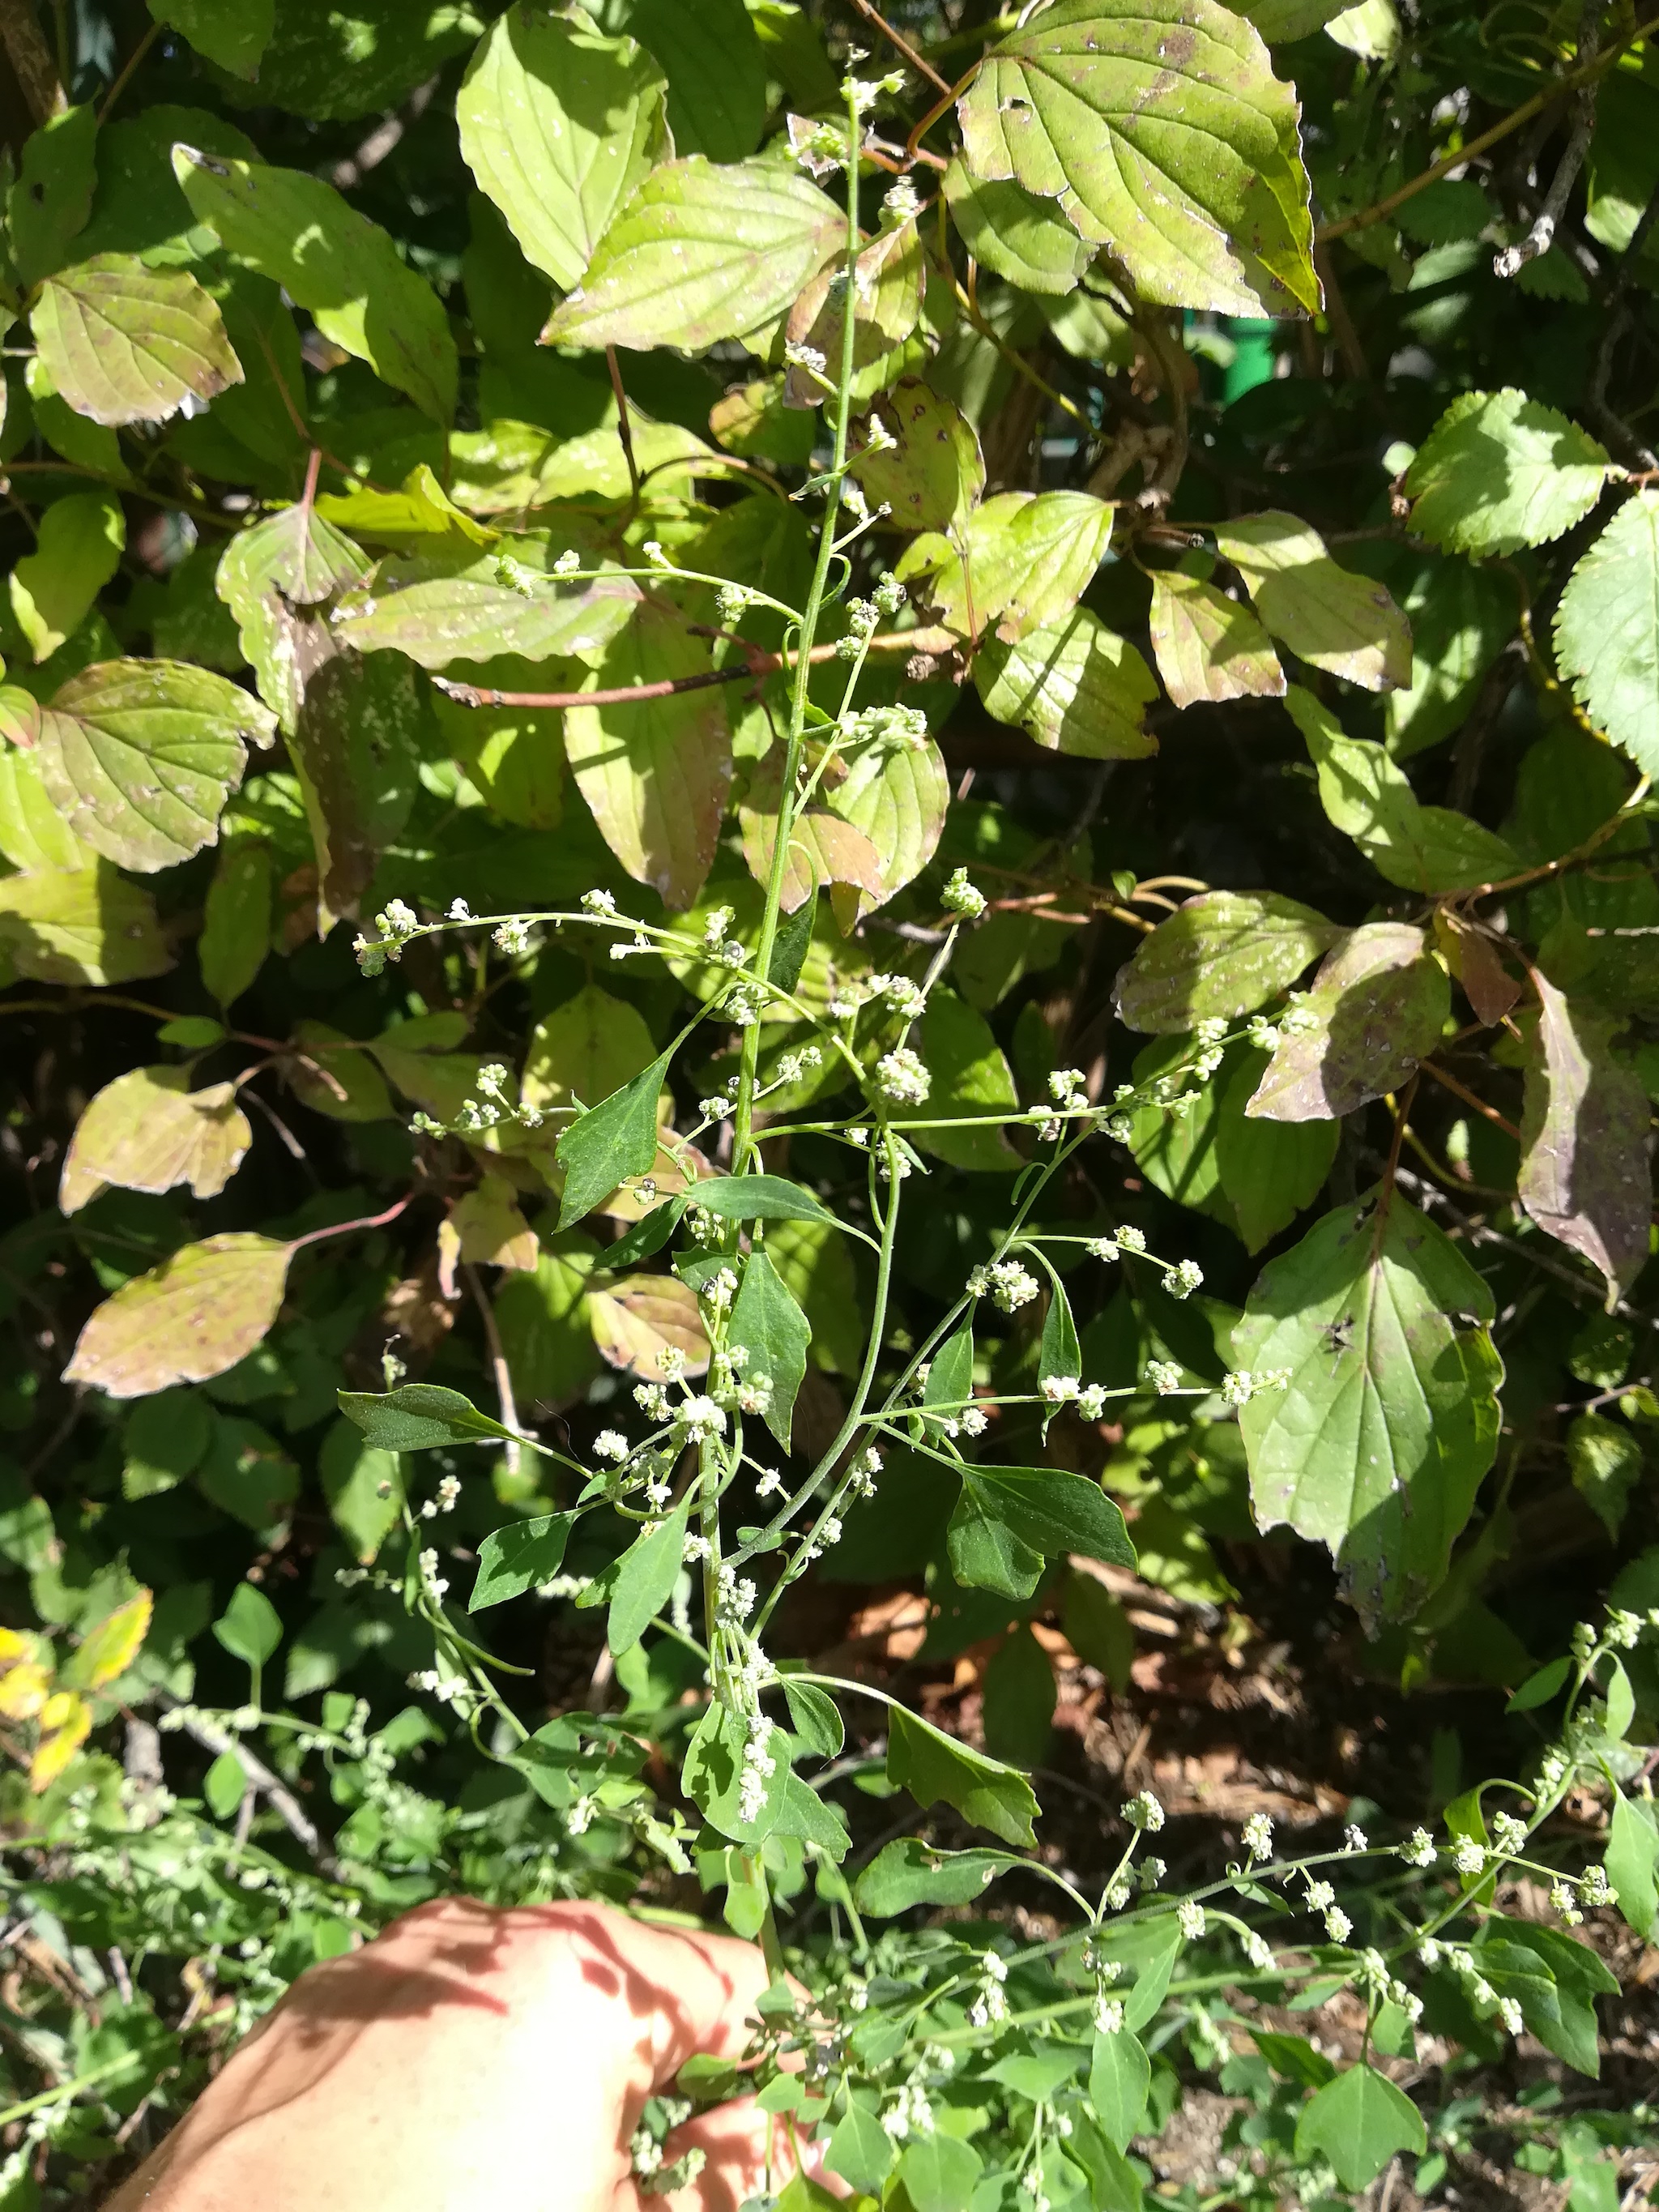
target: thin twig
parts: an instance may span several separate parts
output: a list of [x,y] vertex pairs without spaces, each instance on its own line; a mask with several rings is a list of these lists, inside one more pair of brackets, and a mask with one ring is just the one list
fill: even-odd
[[1516,1141],[1521,1141],[1521,1133],[1518,1127],[1496,1109],[1482,1100],[1458,1079],[1431,1061],[1426,1060],[1419,1063],[1419,1072],[1426,1073]]
[[1554,81],[1484,132],[1450,152],[1389,194],[1361,210],[1322,225],[1316,236],[1322,244],[1384,220],[1399,207],[1452,170],[1473,161],[1542,112],[1552,101],[1607,73],[1627,47],[1659,32],[1659,17],[1652,18],[1632,30],[1626,38],[1592,62]]
[[250,1795],[256,1791],[264,1796],[270,1808],[330,1880],[343,1881],[343,1869],[326,1846],[319,1832],[286,1785],[239,1738],[234,1739],[195,1710],[184,1713],[178,1702],[164,1693],[163,1703],[179,1716],[176,1725],[202,1747],[219,1756],[230,1752],[237,1759],[250,1785]]
[[98,119],[100,125],[106,121],[121,94],[148,55],[151,46],[161,33],[161,23],[157,20],[150,23],[130,57],[113,81],[99,109]]
[[[445,696],[466,707],[516,707],[555,709],[637,702],[750,679],[757,681],[799,662],[797,652],[776,653],[748,647],[739,665],[638,685],[542,693],[506,691],[459,684],[440,677],[431,679]],[[878,635],[868,640],[867,650],[939,655],[958,649],[963,642],[954,633],[935,627]],[[815,665],[830,662],[841,655],[839,644],[814,647],[807,658]]]
[[631,501],[637,504],[642,485],[632,439],[629,405],[623,380],[616,346],[606,345],[605,355],[610,379],[618,409],[617,431],[629,476]]
[[953,94],[951,85],[878,11],[870,0],[850,0],[850,4],[890,42],[913,68],[949,99]]
[[500,1421],[514,1434],[504,1442],[503,1460],[508,1474],[516,1477],[520,1471],[521,1450],[518,1437],[520,1426],[510,1370],[493,1308],[485,1291],[476,1265],[466,1261],[461,1269],[483,1322],[490,1367],[497,1395]]

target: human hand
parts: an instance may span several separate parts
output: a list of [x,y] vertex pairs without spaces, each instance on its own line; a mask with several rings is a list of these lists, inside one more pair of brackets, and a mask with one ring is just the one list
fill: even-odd
[[647,2097],[668,2088],[693,2052],[738,2057],[768,1974],[758,1949],[727,1937],[656,1929],[593,1903],[503,1909],[451,1899],[416,1908],[357,1953],[312,1967],[236,2052],[175,2132],[106,2207],[112,2212],[630,2212],[672,2203],[677,2212],[731,2212],[763,2188],[770,2130],[775,2189],[794,2168],[782,2129],[746,2100],[696,2117],[669,2138],[669,2158],[701,2146],[708,2160],[696,2183],[672,2198],[642,2199],[631,2174],[629,2145]]

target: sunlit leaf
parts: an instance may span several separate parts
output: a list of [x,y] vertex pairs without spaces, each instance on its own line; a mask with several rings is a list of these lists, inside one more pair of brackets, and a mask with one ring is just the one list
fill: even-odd
[[71,1215],[109,1186],[157,1193],[186,1183],[198,1199],[217,1195],[240,1165],[252,1139],[248,1121],[235,1102],[235,1086],[227,1081],[191,1091],[189,1068],[160,1066],[131,1069],[98,1091],[81,1115],[65,1156],[59,1188],[59,1209]]
[[1429,951],[1423,932],[1403,923],[1372,923],[1352,932],[1322,963],[1310,992],[1283,1027],[1268,1066],[1244,1109],[1246,1115],[1292,1122],[1337,1117],[1398,1088],[1438,1042],[1449,1010],[1449,984],[1444,969]]
[[1186,1033],[1205,1020],[1249,1013],[1291,984],[1343,933],[1338,927],[1307,906],[1277,893],[1206,892],[1188,900],[1146,937],[1131,961],[1119,973],[1114,990],[1120,1018],[1132,1029],[1158,1034]]
[[1149,630],[1158,668],[1171,702],[1178,708],[1246,696],[1283,696],[1286,687],[1283,671],[1266,631],[1251,611],[1211,584],[1176,569],[1155,573]]
[[1570,1000],[1536,969],[1532,977],[1540,1015],[1528,1048],[1517,1195],[1538,1226],[1592,1262],[1604,1276],[1610,1300],[1635,1278],[1647,1260],[1653,1189],[1647,1152],[1650,1111],[1642,1082],[1609,1050],[1608,1039],[1623,1023]]
[[1417,535],[1452,551],[1483,555],[1510,553],[1557,538],[1582,520],[1600,497],[1613,469],[1609,455],[1600,444],[1558,410],[1513,387],[1492,392],[1468,392],[1457,396],[1419,450],[1406,477],[1406,489],[1414,501],[1411,525]]
[[284,1291],[291,1247],[254,1232],[230,1232],[184,1246],[153,1270],[131,1279],[94,1310],[82,1330],[64,1378],[98,1388],[112,1398],[128,1398],[220,1375],[261,1342],[276,1317]]
[[1233,519],[1216,530],[1220,553],[1242,574],[1264,626],[1306,663],[1376,691],[1394,690],[1409,683],[1412,667],[1410,628],[1384,586],[1343,568],[1331,557],[1317,532],[1298,517],[1279,510]]
[[103,425],[164,422],[188,401],[208,402],[242,378],[242,367],[229,341],[217,301],[185,270],[151,269],[132,256],[101,255],[76,264],[46,282],[31,312],[31,327],[42,360],[59,395],[79,414]]

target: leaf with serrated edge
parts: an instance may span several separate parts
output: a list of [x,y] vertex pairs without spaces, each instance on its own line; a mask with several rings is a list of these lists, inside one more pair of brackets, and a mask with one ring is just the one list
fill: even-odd
[[1350,1599],[1368,1622],[1409,1618],[1440,1582],[1498,1444],[1502,1366],[1485,1327],[1459,1327],[1460,1316],[1491,1322],[1492,1295],[1455,1246],[1396,1192],[1381,1224],[1368,1207],[1342,1207],[1323,1218],[1297,1246],[1262,1271],[1232,1337],[1235,1364],[1251,1370],[1289,1369],[1289,1389],[1257,1395],[1240,1412],[1257,1525],[1265,1530],[1282,1522],[1332,1550]]
[[0,945],[24,975],[43,981],[97,986],[136,981],[163,973],[173,965],[149,893],[122,877],[112,864],[100,859],[93,866],[33,871],[0,879]]
[[1281,511],[1267,511],[1216,526],[1219,552],[1242,574],[1265,627],[1308,664],[1376,691],[1401,688],[1411,681],[1410,627],[1382,584],[1342,568],[1330,556],[1319,533],[1298,517]]
[[1106,246],[1145,301],[1249,315],[1318,309],[1322,297],[1311,260],[1311,223],[1293,88],[1277,79],[1259,33],[1213,0],[1139,0],[1132,15],[1096,0],[1060,0],[994,49],[958,105],[965,162],[976,179],[1014,179],[1032,192],[1055,199],[1081,236]]
[[[726,702],[716,689],[626,703],[573,708],[565,716],[565,751],[577,783],[612,852],[632,877],[652,886],[672,907],[685,908],[696,898],[714,859],[731,775],[731,741]],[[647,604],[582,687],[595,690],[652,684],[709,670],[707,647],[690,635],[680,618],[666,608]]]
[[1052,203],[1010,179],[989,180],[976,176],[957,157],[950,161],[942,184],[951,216],[969,253],[983,267],[1030,293],[1062,296],[1073,294],[1098,251],[1091,241],[1082,239]]
[[1398,1088],[1438,1042],[1449,1008],[1449,982],[1443,968],[1429,954],[1424,932],[1407,924],[1362,924],[1326,957],[1301,1008],[1310,1026],[1282,1030],[1270,1063],[1244,1110],[1248,1116],[1288,1121],[1336,1118]]
[[46,786],[74,834],[91,848],[127,867],[149,872],[174,865],[216,839],[219,816],[246,763],[246,742],[269,743],[274,719],[249,693],[220,676],[181,662],[133,659],[94,664],[57,692],[43,716],[38,757]]
[[428,283],[401,258],[389,234],[352,208],[327,182],[296,170],[222,159],[178,143],[173,154],[173,171],[195,216],[215,230],[228,252],[282,286],[294,302],[311,313],[323,335],[358,359],[442,424],[453,418],[459,370],[456,345],[444,307]]
[[1542,1230],[1595,1265],[1606,1280],[1610,1301],[1636,1277],[1648,1257],[1653,1185],[1648,1160],[1649,1105],[1642,1081],[1609,1051],[1608,1039],[1624,1021],[1571,1000],[1536,969],[1532,979],[1540,1001],[1540,1019],[1527,1050],[1518,1196],[1529,1216]]
[[1404,772],[1379,743],[1348,738],[1328,710],[1302,686],[1291,685],[1286,692],[1286,706],[1304,736],[1317,771],[1321,804],[1332,824],[1350,838],[1386,878],[1407,889],[1432,892],[1470,890],[1517,872],[1519,859],[1507,842],[1464,814],[1419,802]]
[[1291,983],[1345,933],[1312,908],[1279,895],[1216,891],[1192,897],[1150,933],[1115,980],[1115,996],[1119,1018],[1130,1028],[1154,1035],[1191,1031],[1201,1021],[1251,1012]]
[[1578,562],[1560,596],[1553,631],[1558,659],[1581,706],[1594,724],[1649,775],[1659,772],[1659,630],[1653,612],[1659,589],[1659,489],[1645,486],[1632,495]]
[[243,378],[242,368],[227,335],[219,305],[188,271],[151,268],[131,255],[99,255],[48,280],[31,311],[31,326],[40,356],[59,395],[79,414],[103,425],[165,422],[188,400],[207,401]]
[[1613,470],[1610,457],[1599,443],[1559,411],[1512,387],[1492,392],[1465,392],[1446,410],[1419,450],[1405,477],[1405,490],[1414,501],[1411,526],[1416,534],[1450,551],[1479,555],[1507,554],[1556,539],[1583,518],[1601,495]]
[[666,82],[656,63],[633,39],[600,37],[589,24],[538,13],[519,0],[491,27],[473,53],[455,103],[461,151],[482,188],[501,210],[527,259],[566,292],[579,283],[614,215],[659,157],[665,137],[663,101]]
[[672,1275],[643,1274],[626,1277],[605,1287],[590,1289],[587,1299],[588,1316],[597,1346],[608,1364],[648,1382],[661,1380],[659,1354],[668,1346],[684,1353],[684,1374],[695,1376],[707,1371],[710,1353],[696,1294]]
[[1267,634],[1251,611],[1211,584],[1176,569],[1155,573],[1149,630],[1159,672],[1171,702],[1177,708],[1245,696],[1284,696],[1285,675]]
[[157,1194],[186,1182],[198,1199],[216,1195],[237,1169],[252,1143],[249,1121],[235,1103],[235,1086],[225,1081],[191,1093],[187,1068],[161,1066],[131,1069],[97,1092],[81,1115],[64,1159],[59,1193],[60,1211],[71,1215],[110,1185]]
[[252,1232],[232,1232],[182,1247],[157,1267],[128,1282],[94,1310],[82,1330],[64,1379],[98,1388],[113,1398],[142,1397],[182,1382],[202,1381],[226,1371],[263,1340],[275,1321],[283,1299],[291,1247]]
[[784,313],[845,240],[846,216],[815,185],[775,163],[755,161],[718,167],[694,155],[653,169],[611,223],[581,281],[555,313],[543,336],[548,344],[647,349],[665,343],[696,351],[759,330]]
[[1158,695],[1156,682],[1139,651],[1085,608],[1078,607],[1058,621],[1030,632],[1014,644],[987,642],[975,660],[975,680],[987,710],[999,720],[1020,726],[1040,746],[1065,754],[1096,759],[1139,759],[1156,752],[1158,740],[1143,726],[1146,708]]
[[[1065,617],[1086,589],[1109,545],[1112,521],[1111,507],[1085,492],[999,493],[975,508],[924,587],[945,626],[964,637],[975,636],[994,622],[997,636],[1007,642]],[[902,558],[894,572],[901,577],[917,572]]]

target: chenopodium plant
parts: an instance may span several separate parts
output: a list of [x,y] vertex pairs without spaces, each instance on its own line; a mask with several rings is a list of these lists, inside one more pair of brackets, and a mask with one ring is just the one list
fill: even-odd
[[[905,598],[890,575],[866,599],[848,597],[871,514],[848,473],[856,324],[843,316],[837,364],[805,346],[791,360],[828,398],[833,451],[811,489],[825,513],[805,605],[683,568],[656,542],[631,577],[653,588],[713,585],[733,640],[751,608],[781,617],[793,677],[762,911],[751,933],[716,906],[692,929],[629,915],[597,889],[570,909],[475,915],[459,900],[438,924],[392,902],[356,949],[372,975],[424,935],[478,930],[517,957],[544,931],[599,932],[615,961],[656,953],[700,977],[702,1006],[665,1051],[608,1097],[579,1106],[556,1138],[562,1229],[626,1190],[639,1216],[609,1251],[613,1267],[663,1253],[696,1301],[701,1335],[659,1351],[659,1376],[635,1386],[640,1431],[602,1430],[587,1465],[440,1386],[404,1384],[389,1356],[385,1394],[342,1392],[339,1404],[374,1446],[400,1453],[497,1440],[545,1455],[571,1487],[569,1504],[485,1540],[470,1612],[538,1587],[603,1609],[615,1657],[664,1637],[694,1656],[708,1695],[682,1752],[679,1785],[704,1825],[663,1811],[640,1778],[641,1751],[613,1722],[569,1713],[532,1732],[496,1685],[497,1662],[453,1618],[430,1524],[455,1498],[453,1474],[422,1507],[405,1504],[404,1601],[434,1635],[434,1666],[414,1677],[563,1812],[573,1837],[608,1821],[723,1894],[727,1923],[763,1942],[774,1977],[750,2066],[693,2063],[678,2098],[652,2106],[634,2145],[641,2179],[666,2191],[692,2175],[667,2140],[695,2102],[755,2087],[787,2125],[823,2124],[830,2167],[867,2197],[947,2211],[969,2205],[1138,2203],[1128,2147],[1167,2095],[1147,2043],[1182,2033],[1199,2063],[1230,2062],[1226,1996],[1357,1993],[1367,2009],[1364,2057],[1340,2069],[1301,2038],[1255,2032],[1267,2063],[1304,2092],[1290,2136],[1255,2160],[1256,2190],[1363,2188],[1396,2153],[1425,2148],[1424,2117],[1372,2057],[1407,2055],[1429,1997],[1466,2040],[1527,2029],[1585,2071],[1596,2069],[1595,1996],[1619,1984],[1569,1928],[1618,1894],[1604,1867],[1572,1877],[1531,1856],[1536,1836],[1586,1765],[1613,1789],[1614,1847],[1650,1904],[1659,1842],[1650,1805],[1617,1789],[1632,1696],[1619,1656],[1644,1630],[1626,1613],[1516,1695],[1524,1708],[1574,1682],[1561,1742],[1489,1817],[1478,1789],[1449,1808],[1447,1834],[1376,1847],[1353,1825],[1339,1850],[1278,1858],[1265,1814],[1246,1824],[1244,1861],[1185,1896],[1167,1891],[1165,1863],[1141,1849],[1165,1817],[1150,1792],[1122,1806],[1127,1843],[1097,1897],[1031,1848],[1038,1805],[1026,1775],[940,1731],[885,1692],[771,1656],[766,1633],[788,1589],[839,1540],[848,1506],[873,1495],[893,1445],[945,1467],[960,1485],[947,1545],[957,1583],[1024,1600],[1060,1555],[1134,1565],[1123,1517],[1097,1483],[1060,1468],[976,1462],[973,1445],[1010,1406],[1099,1419],[1109,1398],[1184,1393],[1181,1368],[1154,1360],[1144,1382],[1113,1392],[1086,1380],[1055,1246],[1073,1243],[1106,1264],[1146,1247],[1135,1228],[1085,1238],[1042,1227],[1042,1196],[1073,1155],[1103,1133],[1123,1140],[1137,1112],[1190,1105],[1233,1040],[1226,1021],[1206,1023],[1156,1079],[1092,1103],[1079,1071],[1056,1072],[1047,1104],[1012,1115],[1036,1140],[1001,1234],[923,1342],[889,1340],[889,1296],[897,1227],[933,1119],[923,1023],[930,996],[986,901],[962,868],[947,881],[922,978],[871,972],[816,1005],[801,989],[821,882],[813,800],[872,747],[926,741],[925,721],[906,707],[857,708],[871,636]],[[795,1221],[861,1240],[877,1256],[868,1337],[846,1416],[808,1474],[792,1489],[767,1459],[789,1444],[811,1330],[766,1242],[775,1225]],[[1012,1846],[943,1851],[916,1838],[889,1843],[849,1887],[846,1822],[805,1769],[842,1753],[846,1698],[878,1701],[888,1781]],[[1015,1867],[1050,1882],[1075,1917],[1060,1938],[1024,1945],[984,1923],[869,1937],[869,1920],[982,1902],[997,1874]],[[1030,1304],[1048,1291],[1034,1393],[975,1389],[975,1326]],[[674,1059],[708,1023],[736,1026],[737,1072],[678,1134],[659,1113]],[[789,1987],[776,1905],[801,1894],[809,1869],[840,1932],[804,2002]],[[541,1112],[516,1102],[507,1068],[490,1066],[451,1122],[421,1114],[422,1131],[507,1143]],[[862,1174],[863,1201],[842,1218],[772,1164],[805,1135],[842,1146]],[[560,1574],[576,1523],[602,1510],[636,1533],[596,1576]],[[822,623],[840,605],[846,678],[836,712],[815,704],[807,684]],[[1498,1875],[1545,1878],[1559,1927],[1508,1917],[1491,1907]],[[1289,1385],[1288,1371],[1236,1370],[1212,1394],[1233,1408]],[[814,1077],[831,1060],[856,1091],[856,1106],[813,1119]],[[830,296],[849,296],[863,245],[850,192],[843,261]],[[854,158],[872,88],[852,83],[841,161]],[[1178,1299],[1201,1283],[1195,1263],[1147,1256]],[[769,1056],[763,1032],[781,1019],[813,1041]],[[691,1146],[710,1137],[726,1151],[724,1172],[700,1174]],[[554,565],[572,581],[598,579],[574,550]],[[1279,1915],[1312,1920],[1315,1936],[1261,1929]],[[806,2206],[821,2192],[798,2177],[775,2202]],[[834,133],[819,130],[819,162],[837,158]]]

